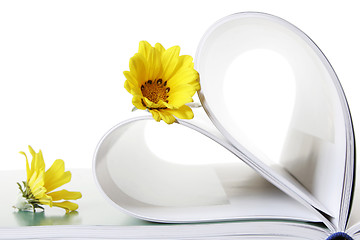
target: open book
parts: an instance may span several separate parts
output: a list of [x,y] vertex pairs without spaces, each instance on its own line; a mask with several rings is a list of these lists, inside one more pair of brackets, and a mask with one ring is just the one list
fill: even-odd
[[[360,238],[360,225],[349,223],[351,205],[354,194],[355,160],[355,148],[354,135],[350,113],[345,96],[335,73],[327,59],[311,39],[295,26],[277,17],[261,13],[239,13],[224,18],[213,25],[204,36],[197,51],[195,67],[200,73],[201,90],[199,95],[203,108],[195,110],[195,119],[190,121],[178,120],[178,124],[169,125],[159,124],[147,116],[130,119],[112,128],[99,143],[94,158],[94,172],[99,188],[113,204],[129,214],[145,220],[167,223],[210,223],[198,225],[189,225],[188,229],[196,230],[196,226],[210,237],[212,233],[247,239],[251,236],[256,239],[267,236],[277,239],[282,236],[292,239],[325,239],[336,232],[345,232],[355,239]],[[279,67],[276,73],[261,82],[251,82],[255,86],[244,85],[252,75],[265,70],[260,67],[247,74],[244,64],[248,61],[262,62],[262,57],[272,59],[268,63],[272,68]],[[223,222],[220,227],[214,227],[211,222]],[[208,116],[201,115],[204,108]]]
[[[215,23],[204,36],[197,51],[195,67],[200,74],[201,89],[199,96],[203,108],[194,109],[195,119],[188,121],[177,120],[177,124],[168,125],[156,122],[149,116],[142,116],[130,119],[115,126],[101,139],[94,154],[93,171],[98,191],[88,171],[74,171],[72,184],[83,193],[83,198],[79,200],[79,211],[71,215],[49,212],[44,213],[10,212],[8,203],[16,194],[16,187],[1,198],[5,203],[0,205],[0,239],[80,238],[123,239],[334,239],[360,239],[360,193],[355,187],[355,139],[349,108],[339,81],[329,62],[316,45],[299,29],[282,19],[268,14],[248,12],[231,15]],[[0,181],[19,182],[19,173],[0,173]]]

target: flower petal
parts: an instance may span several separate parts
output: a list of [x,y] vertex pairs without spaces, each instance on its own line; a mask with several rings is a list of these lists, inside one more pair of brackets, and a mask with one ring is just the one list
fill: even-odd
[[34,171],[34,172],[29,181],[28,180],[28,185],[31,189],[32,193],[36,189],[44,186],[44,176],[43,172],[45,171]]
[[78,209],[78,204],[68,201],[64,201],[62,202],[53,202],[53,206],[59,207],[65,209],[67,214],[69,211],[73,211]]
[[133,85],[128,81],[126,80],[124,84],[124,87],[130,94],[135,95],[142,95],[141,90],[140,92],[140,87]]
[[147,70],[146,68],[147,75],[147,79],[145,79],[145,81],[150,80],[154,80],[158,78],[161,74],[162,67],[161,62],[161,55],[160,51],[154,48],[146,41],[141,41],[139,44],[139,48],[138,53],[143,55],[145,59],[147,64],[146,63]]
[[149,111],[152,115],[154,119],[158,122],[161,120],[160,114],[159,114],[158,110],[149,110]]
[[35,154],[35,163],[34,165],[35,169],[33,170],[45,169],[45,164],[41,150],[39,150],[39,152]]
[[140,87],[143,82],[148,80],[147,73],[147,65],[145,57],[141,54],[137,53],[130,59],[130,61],[129,65],[130,71],[137,82],[139,82],[138,83]]
[[180,68],[192,68],[194,67],[193,58],[189,55],[181,55],[180,57],[179,55],[179,58],[178,67],[180,71]]
[[183,119],[192,119],[194,116],[193,112],[191,108],[185,105],[184,105],[178,109],[170,109],[166,111],[178,118]]
[[161,55],[162,54],[165,52],[165,48],[159,43],[156,43],[155,45],[155,49],[159,51]]
[[146,41],[141,41],[140,40],[139,45],[138,53],[142,54],[145,58],[145,59],[149,59],[148,58],[150,54],[151,49],[152,51],[152,46]]
[[185,89],[181,90],[180,90],[171,94],[168,99],[169,100],[169,104],[173,105],[175,108],[179,108],[185,104],[193,101],[192,97],[194,94],[193,90]]
[[31,146],[29,144],[28,148],[33,158],[34,158],[36,153],[35,152]]
[[30,171],[31,174],[29,175],[32,175],[35,169],[35,160],[36,154],[32,147],[29,145],[28,147],[30,152],[32,156],[31,166]]
[[52,199],[53,201],[64,200],[74,200],[78,199],[82,197],[82,194],[79,192],[73,192],[65,190],[59,190],[61,191],[56,191],[48,194]]
[[160,52],[158,51],[154,48],[152,48],[150,52],[149,56],[147,60],[148,64],[147,63],[148,70],[147,68],[148,76],[148,80],[154,80],[158,79],[162,75],[162,71],[161,56]]
[[170,124],[174,123],[175,119],[175,117],[169,113],[167,109],[163,110],[161,110],[163,109],[159,110],[159,114],[162,120],[168,124]]
[[28,182],[30,178],[32,174],[32,173],[30,169],[28,160],[27,156],[24,152],[20,151],[19,153],[25,156],[26,160],[26,168],[27,176],[27,180]]
[[195,89],[194,86],[189,84],[179,84],[175,86],[171,86],[170,89],[169,97],[170,97],[175,94],[183,93],[184,94],[188,94],[189,96],[193,96],[196,91],[196,87]]
[[63,160],[59,159],[55,160],[51,167],[45,172],[45,180],[48,184],[52,182],[54,178],[55,179],[60,178],[63,173],[64,173],[65,169],[65,164]]
[[179,59],[180,47],[178,46],[173,46],[165,51],[162,55],[163,72],[163,79],[168,80],[171,78],[174,73],[175,68],[176,69]]
[[184,69],[180,70],[175,74],[172,77],[168,82],[170,87],[174,87],[179,85],[182,84],[186,84],[191,85],[195,88],[195,92],[196,91],[200,89],[200,85],[198,79],[199,79],[199,75],[196,70],[187,68],[188,69],[182,68]]
[[49,205],[51,208],[53,205],[52,199],[51,197],[46,195],[45,193],[44,196],[42,198],[38,199],[41,204]]
[[147,108],[152,109],[164,108],[166,106],[162,104],[164,102],[162,101],[157,102],[159,103],[155,103],[148,99],[148,98],[145,97],[143,98],[142,99],[145,104]]
[[158,104],[160,107],[161,108],[165,109],[163,108],[173,109],[177,107],[175,107],[171,104],[163,101],[164,100],[159,100]]
[[124,71],[123,73],[126,78],[126,80],[124,84],[124,86],[127,91],[132,94],[136,94],[140,95],[142,94],[141,91],[140,87],[141,85],[136,79],[132,73],[128,71]]
[[70,182],[71,178],[71,172],[67,171],[67,172],[60,173],[55,176],[49,179],[51,180],[49,182],[48,179],[46,179],[44,187],[47,189],[47,192],[50,192],[55,189],[69,182]]
[[142,101],[143,97],[138,95],[134,95],[132,101],[133,105],[138,109],[145,110],[146,108],[147,107],[143,106]]
[[36,188],[33,190],[32,191],[33,196],[37,199],[42,199],[45,194],[46,196],[45,192],[46,194],[46,189],[43,187],[39,187],[41,188]]

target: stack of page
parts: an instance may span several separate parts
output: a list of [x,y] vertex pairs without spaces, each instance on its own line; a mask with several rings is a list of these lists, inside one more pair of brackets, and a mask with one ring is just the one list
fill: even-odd
[[[198,94],[203,108],[194,109],[195,118],[189,121],[177,120],[177,124],[168,125],[155,122],[150,116],[142,116],[127,120],[113,127],[100,141],[95,151],[92,173],[88,170],[74,170],[73,189],[84,189],[78,212],[65,215],[61,212],[14,212],[11,208],[10,196],[16,196],[16,187],[6,193],[1,206],[1,218],[0,239],[33,238],[172,239],[360,239],[360,224],[359,193],[355,187],[355,140],[349,107],[337,76],[324,55],[311,39],[300,30],[283,19],[263,13],[246,12],[232,15],[219,20],[205,34],[198,47],[195,66],[200,75],[201,89]],[[283,82],[265,78],[263,83],[254,81],[254,92],[243,86],[249,79],[244,74],[243,64],[251,60],[262,61],[256,56],[272,59],[283,66],[279,71],[279,80],[282,73],[290,73]],[[2,180],[17,182],[21,173],[5,173],[1,175]]]

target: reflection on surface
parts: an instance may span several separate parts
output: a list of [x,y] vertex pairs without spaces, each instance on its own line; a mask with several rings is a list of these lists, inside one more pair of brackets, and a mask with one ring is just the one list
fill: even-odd
[[80,224],[81,222],[81,218],[79,217],[79,213],[76,211],[71,212],[66,214],[54,216],[46,216],[46,213],[43,211],[39,212],[19,211],[18,212],[14,212],[13,214],[17,222],[20,226],[34,226],[55,225],[73,225]]

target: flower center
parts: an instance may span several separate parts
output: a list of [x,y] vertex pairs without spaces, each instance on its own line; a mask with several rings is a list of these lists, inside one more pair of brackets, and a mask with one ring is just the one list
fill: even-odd
[[155,103],[158,103],[160,99],[161,100],[168,103],[168,100],[167,100],[170,89],[170,88],[165,86],[167,86],[167,81],[163,82],[162,78],[154,81],[150,80],[141,85],[141,91],[143,96],[147,98],[151,101]]

